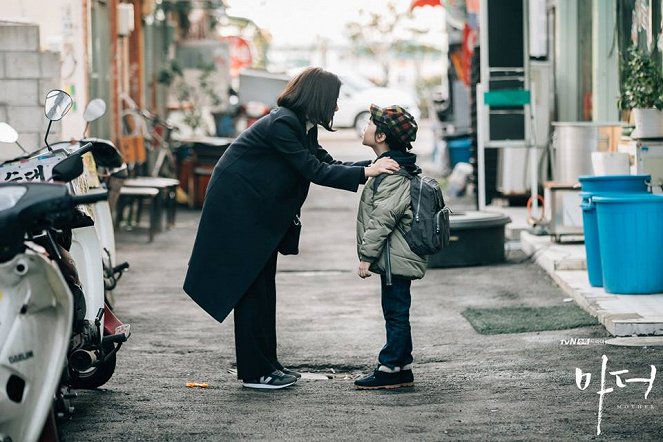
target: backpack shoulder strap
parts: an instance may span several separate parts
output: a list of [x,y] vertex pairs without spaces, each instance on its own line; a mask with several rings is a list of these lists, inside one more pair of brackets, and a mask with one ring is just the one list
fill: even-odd
[[[382,173],[374,178],[373,181],[373,191],[376,192],[380,183],[388,176],[390,176],[386,173]],[[402,168],[397,171],[394,175],[399,175],[404,176],[410,179],[411,179],[415,176],[408,172],[403,168]]]
[[374,193],[377,192],[378,187],[379,185],[386,176],[387,174],[384,173],[374,177],[372,184]]

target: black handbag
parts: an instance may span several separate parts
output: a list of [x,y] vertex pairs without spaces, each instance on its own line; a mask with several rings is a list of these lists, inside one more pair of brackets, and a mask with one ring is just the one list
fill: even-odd
[[299,253],[299,248],[298,250],[300,236],[301,232],[301,221],[299,216],[295,214],[295,216],[284,236],[281,240],[277,248],[278,252],[284,255],[295,255]]

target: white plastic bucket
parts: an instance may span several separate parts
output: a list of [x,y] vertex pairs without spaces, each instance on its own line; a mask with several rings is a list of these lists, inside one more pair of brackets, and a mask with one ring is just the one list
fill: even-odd
[[632,110],[635,125],[635,129],[631,135],[634,138],[659,138],[663,136],[663,111],[656,109],[648,109],[636,108]]
[[595,176],[616,175],[629,175],[630,171],[629,154],[625,152],[592,152],[591,155],[592,165]]

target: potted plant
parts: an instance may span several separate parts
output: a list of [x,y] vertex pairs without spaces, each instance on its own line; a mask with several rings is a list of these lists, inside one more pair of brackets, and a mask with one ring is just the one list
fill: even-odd
[[171,88],[171,97],[177,101],[170,104],[178,109],[172,111],[180,116],[183,127],[179,127],[186,135],[215,135],[215,130],[213,117],[223,109],[224,99],[220,91],[224,84],[219,78],[215,77],[216,71],[214,64],[200,62],[196,68],[183,69],[176,60],[172,60],[170,64],[159,71],[157,82]]
[[663,138],[663,75],[660,68],[650,55],[634,46],[628,49],[626,60],[623,65],[622,74],[622,91],[620,100],[622,108],[631,109],[635,125],[634,138]]

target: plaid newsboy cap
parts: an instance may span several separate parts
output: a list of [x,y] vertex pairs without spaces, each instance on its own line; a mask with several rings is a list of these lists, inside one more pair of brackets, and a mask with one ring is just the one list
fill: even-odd
[[393,136],[402,142],[405,146],[410,147],[412,142],[416,140],[416,135],[418,126],[413,116],[400,106],[397,105],[381,108],[374,104],[370,104],[370,110],[371,118],[376,124],[382,128],[386,128]]

